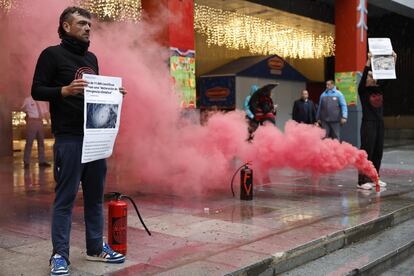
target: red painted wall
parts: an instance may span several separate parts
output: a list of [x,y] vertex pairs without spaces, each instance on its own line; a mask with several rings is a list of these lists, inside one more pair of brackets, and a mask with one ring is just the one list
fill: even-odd
[[[189,50],[195,50],[194,19],[194,0],[161,0],[157,1],[151,0],[142,0],[142,8],[152,24],[162,24],[159,34],[159,40],[164,46],[173,47]],[[164,14],[167,18],[160,18],[160,14]]]
[[309,98],[316,104],[319,104],[319,100],[320,96],[325,89],[326,89],[325,82],[308,82],[306,86],[306,90],[307,89],[309,94]]
[[194,0],[169,0],[168,5],[170,13],[169,36],[170,47],[174,47],[182,49],[191,50],[195,50],[194,17]]
[[[360,29],[356,27],[360,19],[360,13],[356,10],[361,0],[336,0],[335,5],[335,25],[336,23],[335,31],[336,43],[335,66],[335,72],[362,71],[366,60],[367,46],[367,35],[364,29],[364,39],[361,43],[360,33]],[[365,13],[365,23],[367,23],[367,16]]]

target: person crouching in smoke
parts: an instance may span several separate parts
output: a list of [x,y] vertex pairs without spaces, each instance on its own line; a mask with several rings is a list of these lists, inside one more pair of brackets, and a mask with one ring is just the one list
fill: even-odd
[[[252,141],[254,133],[260,125],[271,124],[276,126],[276,107],[273,102],[272,97],[272,90],[279,84],[268,84],[256,90],[253,94],[252,93],[246,109],[246,113],[251,112],[252,116],[247,115],[250,121],[249,126],[249,137],[248,141]],[[263,172],[257,175],[258,183],[263,185],[263,184],[271,182],[269,172]]]
[[[267,84],[251,94],[250,98],[247,105],[245,103],[245,108],[247,115],[249,119],[249,136],[248,140],[251,141],[253,138],[253,133],[258,129],[259,125],[263,125],[268,122],[276,126],[276,111],[275,106],[272,99],[272,90],[279,84]],[[249,114],[253,114],[253,116],[249,116]]]

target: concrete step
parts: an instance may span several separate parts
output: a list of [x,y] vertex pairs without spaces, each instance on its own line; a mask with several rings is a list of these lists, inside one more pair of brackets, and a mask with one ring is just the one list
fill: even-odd
[[[273,256],[256,263],[233,272],[227,275],[278,275],[284,273],[291,273],[286,275],[341,275],[349,273],[355,269],[360,269],[353,272],[362,272],[370,267],[363,268],[386,254],[391,254],[392,250],[380,250],[372,249],[372,252],[376,252],[380,255],[365,256],[363,261],[359,258],[351,258],[359,252],[353,246],[357,245],[359,241],[369,241],[380,235],[383,240],[387,240],[386,236],[396,227],[401,226],[397,231],[407,230],[405,225],[414,224],[414,205],[411,205],[387,214],[376,219],[323,237],[282,253],[274,254]],[[340,251],[348,249],[352,251],[347,251],[348,257],[339,257],[344,259],[337,266],[334,270],[335,264],[329,272],[325,264],[321,264],[319,272],[316,266],[317,262],[332,255],[335,257]],[[412,248],[410,242],[414,240],[414,231],[411,236],[407,233],[406,238],[397,244],[398,237],[392,240],[395,245],[394,251],[400,248],[405,250]],[[356,260],[354,264],[344,264],[347,260],[351,261]],[[373,242],[377,248],[381,244],[380,239],[377,243]],[[300,274],[294,274],[297,270]],[[334,274],[329,273],[335,270]]]
[[[414,219],[412,219],[390,228],[380,233],[371,236],[367,239],[350,245],[337,251],[318,259],[286,272],[280,275],[289,276],[316,275],[345,275],[349,276],[356,275],[378,275],[395,266],[411,255],[414,251]],[[412,268],[412,276],[414,273],[414,268]]]
[[414,273],[413,274],[414,262],[414,255],[412,251],[410,254],[411,256],[388,269],[383,273],[380,274],[383,276],[396,276],[394,275],[403,276],[412,276]]

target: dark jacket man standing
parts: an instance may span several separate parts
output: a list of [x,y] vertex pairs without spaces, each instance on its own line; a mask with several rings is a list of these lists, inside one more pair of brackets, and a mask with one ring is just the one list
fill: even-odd
[[312,100],[309,99],[309,95],[307,90],[303,90],[302,93],[301,98],[295,101],[293,106],[292,115],[292,119],[299,123],[312,124],[316,123],[316,109],[314,104]]

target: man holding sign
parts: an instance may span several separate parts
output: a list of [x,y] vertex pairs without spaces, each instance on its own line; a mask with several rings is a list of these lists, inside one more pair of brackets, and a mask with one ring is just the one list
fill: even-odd
[[[380,82],[373,78],[373,74],[371,67],[372,54],[368,52],[368,56],[365,68],[359,84],[358,91],[362,107],[361,141],[361,148],[367,152],[368,156],[368,160],[372,161],[379,175],[381,162],[383,154],[384,134],[383,107],[383,90],[384,82]],[[358,183],[358,188],[368,190],[372,189],[374,185],[373,181],[363,174],[359,174]],[[392,52],[393,60],[394,64],[396,61],[396,56],[395,52]],[[380,180],[379,185],[383,187],[387,184]]]
[[[32,97],[36,100],[49,101],[53,133],[55,137],[54,152],[54,176],[56,181],[55,198],[52,217],[52,237],[53,251],[51,259],[51,275],[69,275],[69,246],[72,210],[81,181],[84,199],[84,213],[86,233],[87,260],[114,263],[121,263],[125,260],[124,256],[112,250],[103,240],[103,201],[104,183],[107,169],[105,159],[101,159],[91,162],[82,164],[81,160],[84,131],[84,89],[89,83],[82,79],[83,74],[99,75],[99,70],[96,55],[88,51],[91,26],[91,16],[88,11],[78,7],[69,7],[63,11],[60,17],[58,32],[62,41],[60,45],[48,47],[41,53],[36,66],[32,87]],[[124,89],[119,88],[120,92],[124,94]]]

